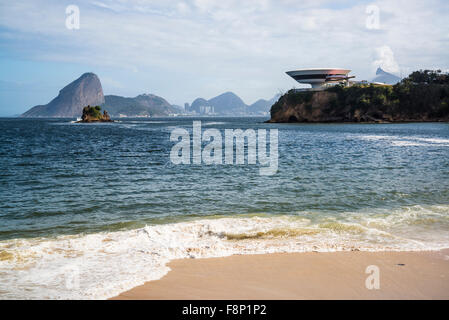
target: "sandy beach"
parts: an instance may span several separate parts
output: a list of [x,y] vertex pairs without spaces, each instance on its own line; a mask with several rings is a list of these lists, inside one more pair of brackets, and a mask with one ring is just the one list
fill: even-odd
[[[152,281],[121,294],[113,299],[291,299],[449,299],[449,249],[431,252],[374,252],[288,253],[253,255],[238,255],[220,258],[174,260],[169,265],[171,271],[160,280]],[[370,275],[366,272],[366,268],[371,265],[378,266],[380,289],[367,289],[365,282]]]

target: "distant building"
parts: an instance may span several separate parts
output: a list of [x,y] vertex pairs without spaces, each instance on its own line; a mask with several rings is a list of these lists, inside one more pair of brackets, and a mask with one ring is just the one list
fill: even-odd
[[214,107],[212,106],[199,106],[199,113],[202,114],[213,114],[214,112]]
[[300,69],[286,72],[287,74],[299,83],[304,84],[310,84],[313,90],[322,90],[331,85],[338,84],[342,84],[349,85],[349,79],[356,77],[354,76],[347,76],[351,70],[336,68],[313,68],[311,69]]

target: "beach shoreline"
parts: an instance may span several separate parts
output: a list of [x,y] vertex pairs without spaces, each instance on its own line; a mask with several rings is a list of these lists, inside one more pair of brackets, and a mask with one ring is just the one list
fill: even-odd
[[[214,258],[173,260],[168,264],[170,271],[161,279],[148,282],[123,293],[111,299],[120,300],[198,299],[202,300],[227,299],[241,300],[256,299],[424,299],[449,299],[449,248],[438,251],[421,251],[399,252],[392,251],[378,252],[355,251],[343,252],[274,253],[270,254],[242,255]],[[374,288],[368,289],[366,285],[367,278],[374,275],[376,267],[379,271],[379,289]],[[370,285],[375,283],[369,280]]]

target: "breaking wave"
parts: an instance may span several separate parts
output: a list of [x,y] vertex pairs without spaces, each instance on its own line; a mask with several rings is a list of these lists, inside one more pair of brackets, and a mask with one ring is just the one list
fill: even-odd
[[28,298],[53,299],[105,299],[149,281],[161,278],[169,271],[167,263],[173,259],[219,257],[237,254],[256,254],[280,252],[304,252],[317,251],[324,252],[357,250],[364,251],[405,251],[438,250],[449,246],[449,205],[435,206],[413,206],[394,209],[384,209],[336,214],[301,212],[287,216],[253,216],[213,217],[190,221],[158,225],[151,225],[132,230],[42,238],[5,240],[0,242],[0,299]]

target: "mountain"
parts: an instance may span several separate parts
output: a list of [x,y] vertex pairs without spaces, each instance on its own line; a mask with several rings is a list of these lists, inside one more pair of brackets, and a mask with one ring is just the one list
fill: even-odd
[[269,100],[261,99],[249,106],[244,103],[242,99],[232,92],[226,92],[209,100],[202,98],[198,98],[194,100],[187,111],[202,114],[201,107],[213,106],[214,110],[214,113],[222,115],[258,115],[265,114],[270,111],[271,106],[279,99],[280,95],[279,93]]
[[100,105],[113,117],[118,117],[121,115],[130,117],[149,116],[167,116],[171,114],[180,113],[184,112],[181,108],[171,105],[164,99],[158,96],[150,94],[145,94],[139,95],[133,98],[110,95],[104,96],[100,80],[94,73],[85,73],[79,78],[60,90],[59,95],[46,105],[39,105],[32,108],[23,114],[22,117],[63,117],[72,118],[81,116],[84,107],[89,105],[93,106]]
[[242,99],[235,94],[231,92],[227,92],[208,100],[209,105],[213,106],[216,113],[223,114],[232,114],[234,115],[239,113],[244,114],[247,106],[242,100]]
[[69,84],[60,91],[57,97],[47,104],[35,106],[20,116],[25,117],[79,117],[82,113],[83,107],[89,105],[99,105],[103,104],[105,100],[101,84],[99,78],[93,73],[84,73],[81,77]]
[[113,95],[106,95],[104,104],[102,105],[103,109],[107,110],[110,115],[114,117],[125,116],[129,117],[154,116],[167,116],[170,114],[181,113],[183,109],[170,105],[164,98],[151,94],[143,94],[132,98]]
[[379,67],[378,68],[376,72],[376,77],[371,81],[374,82],[378,82],[393,85],[401,81],[401,78],[398,77],[392,74],[385,71]]
[[[69,118],[80,117],[85,106],[101,106],[111,117],[141,117],[168,116],[172,114],[180,114],[184,113],[183,108],[168,103],[164,98],[151,94],[142,94],[135,97],[125,97],[114,95],[108,95],[104,96],[100,80],[94,73],[85,73],[79,78],[60,90],[59,95],[46,105],[39,105],[32,108],[20,116],[25,117],[65,117]],[[238,115],[257,114],[264,114],[269,111],[274,102],[278,100],[278,95],[270,100],[261,99],[250,106],[246,105],[241,98],[231,92],[226,92],[209,100],[201,98],[196,99],[186,111],[194,111],[200,114]]]
[[277,102],[281,95],[277,93],[274,97],[269,100],[261,99],[258,100],[247,108],[247,112],[251,114],[264,114],[269,112],[271,108],[272,105]]
[[208,101],[202,98],[196,98],[192,103],[190,107],[190,110],[185,110],[188,111],[194,111],[198,113],[200,113],[200,107],[203,106],[208,106],[210,105]]

